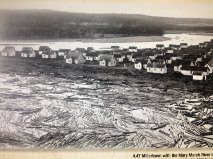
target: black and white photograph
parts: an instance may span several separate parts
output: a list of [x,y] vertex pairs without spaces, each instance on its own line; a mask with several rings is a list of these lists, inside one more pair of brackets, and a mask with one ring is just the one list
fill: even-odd
[[89,0],[1,0],[0,5],[0,149],[28,149],[64,149],[99,150],[112,149],[117,150],[133,148],[151,149],[168,148],[213,148],[213,1],[207,0],[197,0],[191,1],[173,0],[111,0],[107,1]]

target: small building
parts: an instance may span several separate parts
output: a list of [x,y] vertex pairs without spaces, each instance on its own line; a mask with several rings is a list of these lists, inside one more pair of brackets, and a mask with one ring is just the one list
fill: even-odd
[[148,63],[147,66],[147,72],[150,73],[162,74],[166,74],[167,72],[167,68],[165,63]]
[[65,57],[66,55],[70,50],[71,49],[59,49],[58,52],[58,56],[61,57]]
[[157,44],[156,47],[156,49],[161,50],[165,49],[164,48],[164,45],[162,44]]
[[137,52],[137,50],[138,50],[136,46],[129,46],[128,51],[131,52]]
[[111,48],[113,51],[120,50],[120,47],[118,46],[111,46]]
[[57,54],[56,51],[52,50],[50,53],[50,59],[56,59],[57,58]]
[[180,50],[181,46],[180,48],[180,45],[173,44],[169,44],[169,48],[173,49],[174,50]]
[[94,51],[94,48],[92,47],[87,47],[86,52],[89,53],[90,53]]
[[65,63],[72,64],[82,64],[86,62],[86,61],[82,53],[81,52],[73,51],[69,51],[67,55],[65,61],[67,62]]
[[175,51],[171,48],[169,48],[166,50],[166,54],[167,53],[173,54],[174,52]]
[[180,72],[183,65],[184,66],[188,66],[192,63],[190,62],[192,61],[188,60],[177,59],[175,62],[174,60],[172,64],[174,67],[174,72]]
[[205,73],[201,71],[193,71],[193,80],[199,81],[203,80],[207,80],[207,75],[205,75]]
[[138,52],[136,54],[135,52],[132,56],[132,61],[133,63],[136,62],[137,59],[141,59],[143,56],[143,54]]
[[99,65],[102,66],[116,66],[116,58],[115,60],[114,55],[104,54],[100,56]]
[[15,47],[10,46],[6,46],[2,51],[1,55],[4,56],[8,56],[12,57],[16,56],[16,54]]
[[114,57],[116,60],[116,61],[120,62],[124,62],[123,61],[125,57],[125,55],[119,54],[115,54]]
[[49,46],[40,46],[39,49],[39,55],[42,55],[43,51],[46,50],[50,50]]
[[187,48],[188,46],[188,44],[186,43],[180,43],[180,48],[183,49]]
[[86,53],[85,57],[86,59],[86,61],[93,61],[94,59],[94,57],[92,53]]
[[128,51],[126,52],[124,52],[123,55],[125,55],[128,60],[132,62],[132,59],[133,53]]
[[47,50],[44,50],[42,54],[42,58],[45,59],[54,58],[56,54],[56,52],[50,49],[49,50],[45,49]]
[[149,59],[137,59],[135,63],[134,64],[134,68],[139,69],[140,70],[144,68],[145,69],[147,69],[147,64],[151,62],[150,61]]
[[37,56],[36,55],[36,54],[33,48],[31,47],[24,47],[22,48],[21,57],[25,58],[30,57],[32,58]]

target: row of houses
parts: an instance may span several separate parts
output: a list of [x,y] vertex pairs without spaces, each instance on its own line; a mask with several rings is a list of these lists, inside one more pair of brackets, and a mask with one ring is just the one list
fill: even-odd
[[170,44],[168,48],[161,44],[157,44],[155,49],[139,49],[135,46],[131,46],[127,49],[121,48],[118,46],[112,46],[109,48],[105,48],[101,50],[95,50],[91,47],[86,48],[76,48],[75,50],[65,49],[53,50],[47,46],[40,46],[39,50],[35,50],[31,47],[23,47],[22,51],[17,52],[14,47],[7,46],[2,50],[1,55],[4,56],[19,56],[23,58],[33,58],[38,57],[44,59],[55,59],[59,58],[64,60],[68,64],[80,64],[84,63],[89,64],[97,64],[101,66],[107,66],[111,67],[115,66],[130,67],[141,70],[146,70],[148,73],[165,74],[168,72],[168,68],[173,69],[173,72],[179,73],[186,76],[192,76],[194,80],[198,80],[207,79],[207,76],[212,73],[212,67],[213,43],[213,39],[209,42],[205,42],[198,45],[188,46],[188,43],[182,43],[179,45]]

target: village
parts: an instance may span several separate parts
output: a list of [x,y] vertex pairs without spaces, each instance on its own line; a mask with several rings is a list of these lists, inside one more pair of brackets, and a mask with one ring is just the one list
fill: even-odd
[[68,49],[64,49],[54,50],[47,46],[40,46],[38,50],[35,50],[31,47],[23,47],[22,51],[18,51],[12,46],[5,46],[1,52],[0,50],[0,55],[1,59],[35,59],[35,61],[39,59],[52,61],[59,61],[68,65],[91,65],[103,67],[119,67],[138,70],[152,74],[167,74],[174,73],[189,77],[193,80],[200,81],[204,81],[208,79],[212,75],[213,71],[213,38],[212,40],[201,43],[197,45],[190,45],[190,46],[186,43],[180,43],[179,45],[171,44],[167,47],[161,44],[157,44],[155,48],[140,49],[135,46],[129,46],[129,48],[122,48],[118,46],[111,46],[110,48],[106,48],[98,50],[96,50],[92,47],[84,48],[77,48],[74,50]]

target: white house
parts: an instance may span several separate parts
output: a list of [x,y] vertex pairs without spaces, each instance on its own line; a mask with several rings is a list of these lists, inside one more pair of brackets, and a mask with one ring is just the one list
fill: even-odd
[[167,68],[165,63],[158,63],[154,64],[152,63],[148,63],[147,66],[147,72],[150,73],[162,74],[166,74],[167,72]]
[[206,81],[207,77],[206,74],[205,76],[203,72],[199,71],[194,71],[193,74],[193,80],[201,81],[201,80],[205,79]]
[[59,57],[65,57],[65,55],[71,50],[69,49],[59,49],[58,54]]
[[180,43],[180,48],[183,49],[187,48],[188,46],[188,44],[186,43]]
[[75,51],[69,51],[67,55],[65,60],[67,64],[81,64],[86,62],[86,61],[82,53]]
[[56,52],[52,50],[50,53],[49,57],[52,59],[56,59],[57,57],[57,53]]
[[134,68],[141,70],[142,68],[147,69],[147,64],[151,62],[150,59],[137,59],[135,63],[134,64]]
[[85,57],[87,61],[93,61],[94,59],[93,54],[91,53],[86,53]]
[[120,62],[124,62],[123,61],[125,57],[125,55],[119,54],[115,54],[114,57],[116,60],[116,61]]
[[116,66],[116,58],[115,60],[114,55],[104,54],[100,56],[99,65],[102,66]]
[[128,49],[129,52],[137,52],[137,47],[135,46],[130,46]]
[[163,50],[164,49],[164,45],[162,44],[157,44],[156,47],[158,50]]
[[42,55],[43,51],[46,50],[50,50],[49,46],[40,46],[39,49],[39,55]]
[[36,57],[36,54],[32,47],[24,47],[22,48],[21,57],[25,58],[30,57]]
[[16,56],[16,52],[14,47],[10,46],[7,46],[2,50],[2,54],[0,55],[5,56],[12,56],[10,57]]

